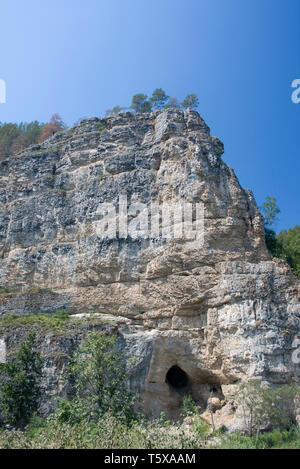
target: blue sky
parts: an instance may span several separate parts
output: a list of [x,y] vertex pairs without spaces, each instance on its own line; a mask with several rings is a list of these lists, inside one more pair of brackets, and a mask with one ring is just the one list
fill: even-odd
[[140,92],[151,94],[154,88],[163,87],[169,95],[183,99],[187,93],[197,93],[199,97],[199,112],[211,128],[211,134],[219,137],[225,144],[224,161],[235,170],[243,187],[252,189],[259,205],[267,195],[275,196],[281,209],[280,219],[276,227],[277,231],[300,223],[299,210],[300,201],[299,190],[300,164],[299,160],[300,104],[292,104],[291,97],[293,80],[300,77],[300,0],[170,0],[52,0],[48,2],[37,0],[1,0],[0,15],[0,79],[5,79],[7,86],[7,104],[0,104],[0,121],[15,122],[37,120],[47,122],[53,113],[59,113],[69,126],[82,117],[103,115],[105,110],[115,105],[129,105],[133,94]]

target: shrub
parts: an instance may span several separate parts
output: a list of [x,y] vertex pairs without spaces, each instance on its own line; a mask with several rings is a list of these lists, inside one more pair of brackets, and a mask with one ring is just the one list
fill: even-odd
[[299,387],[294,385],[287,385],[279,387],[275,389],[269,389],[262,386],[261,382],[257,381],[244,382],[241,386],[237,397],[237,401],[242,412],[245,428],[251,437],[255,429],[259,431],[260,427],[266,426],[270,424],[281,429],[289,428],[296,423],[296,400],[299,395]]
[[30,332],[25,341],[21,343],[15,358],[11,362],[0,364],[0,370],[2,382],[0,386],[0,397],[1,413],[5,423],[21,428],[25,426],[39,407],[41,395],[41,383],[43,363],[44,361],[41,356],[36,350],[35,334]]
[[97,421],[104,414],[108,412],[117,417],[123,421],[130,422],[134,415],[133,410],[134,398],[133,394],[128,391],[128,377],[125,360],[121,353],[117,349],[116,337],[107,335],[102,333],[92,333],[83,343],[81,348],[75,352],[70,364],[70,381],[74,386],[74,395],[70,402],[65,401],[61,401],[56,414],[61,422],[76,423],[84,420],[89,421]]
[[105,130],[105,126],[100,122],[97,123],[98,131],[101,132]]
[[187,417],[188,416],[193,415],[196,413],[197,409],[196,404],[192,397],[188,395],[185,395],[182,402],[182,412],[183,416]]

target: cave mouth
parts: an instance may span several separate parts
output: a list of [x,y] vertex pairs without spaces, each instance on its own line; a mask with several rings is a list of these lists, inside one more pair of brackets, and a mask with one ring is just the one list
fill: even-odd
[[189,382],[188,375],[181,368],[176,365],[173,365],[168,371],[166,375],[166,383],[172,388],[176,390],[181,390],[187,387]]

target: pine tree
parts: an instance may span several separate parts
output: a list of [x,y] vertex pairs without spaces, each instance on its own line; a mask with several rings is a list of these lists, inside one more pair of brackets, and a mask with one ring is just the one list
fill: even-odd
[[147,101],[147,95],[139,93],[139,94],[134,95],[132,99],[131,109],[132,109],[136,112],[143,112],[141,113],[147,112],[151,112],[152,108],[151,102],[149,101]]
[[188,94],[184,100],[181,105],[185,109],[189,108],[194,109],[198,107],[199,105],[199,103],[198,98],[196,94]]
[[163,109],[166,103],[169,98],[166,94],[164,90],[161,88],[156,88],[151,97],[150,100],[153,105],[154,109]]

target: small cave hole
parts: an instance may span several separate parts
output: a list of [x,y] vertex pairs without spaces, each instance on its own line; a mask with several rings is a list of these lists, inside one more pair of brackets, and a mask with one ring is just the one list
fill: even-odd
[[218,392],[218,388],[214,386],[211,386],[210,388],[210,392],[213,393],[217,393]]
[[176,390],[182,390],[182,389],[187,387],[189,382],[188,376],[181,368],[176,365],[173,365],[168,371],[166,375],[166,383],[171,387]]

